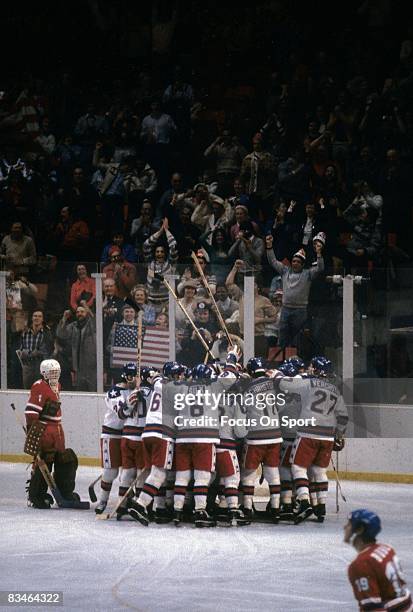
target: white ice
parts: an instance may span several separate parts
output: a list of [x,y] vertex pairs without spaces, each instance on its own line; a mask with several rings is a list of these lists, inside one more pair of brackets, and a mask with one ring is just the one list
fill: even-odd
[[[257,524],[240,528],[196,529],[188,524],[178,529],[172,525],[151,525],[146,528],[132,521],[97,521],[94,512],[58,509],[38,510],[27,507],[24,488],[27,473],[23,464],[0,463],[0,590],[59,590],[64,592],[64,610],[113,611],[128,610],[151,611],[177,611],[274,612],[327,612],[357,609],[347,578],[347,566],[354,556],[354,550],[342,542],[342,528],[349,510],[366,506],[380,514],[383,525],[382,540],[394,546],[404,567],[409,585],[413,588],[413,538],[412,527],[413,485],[371,484],[344,481],[342,485],[348,503],[341,501],[339,515],[335,511],[335,484],[331,485],[326,523],[307,522],[297,526],[287,524],[271,525]],[[87,487],[99,473],[98,468],[80,467],[77,491],[88,500]]]

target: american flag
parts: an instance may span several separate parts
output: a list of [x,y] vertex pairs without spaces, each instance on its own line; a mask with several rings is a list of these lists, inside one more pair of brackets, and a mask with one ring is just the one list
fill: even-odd
[[169,331],[167,330],[160,329],[154,326],[147,326],[145,329],[142,346],[141,364],[144,366],[149,366],[161,369],[165,362],[169,360]]
[[111,357],[111,367],[116,368],[123,367],[126,362],[137,362],[137,345],[138,327],[135,325],[128,325],[117,323],[115,323],[116,327],[113,342]]
[[[142,348],[141,365],[161,368],[165,362],[169,360],[169,332],[152,326],[147,326],[144,330]],[[135,325],[126,325],[118,323],[116,325],[111,356],[111,368],[117,368],[122,367],[126,362],[137,362],[137,347],[138,327]]]

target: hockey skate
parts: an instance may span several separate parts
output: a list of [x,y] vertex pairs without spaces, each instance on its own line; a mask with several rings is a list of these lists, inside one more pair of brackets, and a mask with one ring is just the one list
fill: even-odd
[[180,527],[182,523],[183,519],[183,510],[174,510],[173,521],[176,527]]
[[194,520],[196,528],[211,527],[215,527],[216,523],[215,519],[210,516],[206,510],[202,509],[203,510],[196,510],[195,512],[195,516]]
[[268,512],[271,522],[277,525],[280,519],[280,512],[279,508],[273,508],[271,507]]
[[282,521],[294,521],[295,517],[293,511],[293,505],[291,504],[282,504],[280,508],[279,515],[279,520]]
[[325,504],[317,504],[317,505],[313,507],[313,511],[317,519],[317,522],[322,523],[324,522],[326,514],[326,508]]
[[242,511],[243,510],[237,509],[229,509],[228,512],[229,520],[229,524],[232,526],[244,526],[249,525],[251,524],[251,520],[246,517]]
[[173,520],[173,516],[168,508],[157,508],[155,512],[155,519],[154,519],[157,524],[164,524],[169,523]]
[[128,509],[128,513],[131,518],[145,526],[148,526],[149,522],[148,515],[145,508],[133,500],[130,504],[130,508]]
[[294,520],[295,524],[299,524],[308,518],[313,512],[312,506],[311,506],[309,501],[305,499],[301,499],[303,500],[299,500],[298,506],[294,510]]
[[243,514],[244,518],[248,520],[248,521],[252,521],[254,517],[254,510],[249,508],[242,507],[240,509]]
[[123,516],[125,516],[129,514],[129,509],[131,506],[131,499],[129,498],[117,509],[116,514],[116,520],[119,521],[121,520]]
[[107,506],[107,500],[100,500],[95,508],[95,513],[98,515],[103,514]]

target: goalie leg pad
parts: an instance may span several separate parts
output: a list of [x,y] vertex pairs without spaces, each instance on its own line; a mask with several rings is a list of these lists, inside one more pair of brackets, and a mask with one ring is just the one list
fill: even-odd
[[[28,500],[33,507],[40,508],[46,508],[50,507],[50,497],[47,493],[48,486],[37,464],[32,472],[30,480],[28,482],[27,493],[28,491]],[[49,500],[47,503],[46,500]]]
[[55,456],[54,473],[56,484],[63,497],[68,500],[74,499],[73,495],[75,487],[76,472],[78,467],[78,459],[75,453],[72,449],[66,449],[62,452],[57,452]]

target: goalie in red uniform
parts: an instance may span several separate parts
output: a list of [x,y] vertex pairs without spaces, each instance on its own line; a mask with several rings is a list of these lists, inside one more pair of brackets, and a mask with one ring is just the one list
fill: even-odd
[[358,554],[348,569],[348,576],[361,611],[376,611],[413,612],[413,607],[411,595],[407,587],[397,555],[391,546],[376,542],[376,537],[381,529],[381,520],[375,513],[365,509],[360,509],[352,512],[347,523],[344,527],[344,541],[354,546]]
[[[40,367],[41,378],[32,385],[28,402],[25,411],[27,435],[24,451],[34,457],[39,456],[47,463],[50,472],[54,463],[54,475],[57,486],[65,499],[79,499],[74,491],[75,483],[75,478],[78,462],[76,455],[72,449],[66,449],[64,433],[61,424],[61,403],[59,399],[60,389],[59,379],[61,371],[59,362],[53,359],[48,359],[41,362]],[[46,509],[53,503],[53,499],[47,492],[47,485],[39,468],[34,461],[30,480],[27,487],[29,504],[35,508]]]

